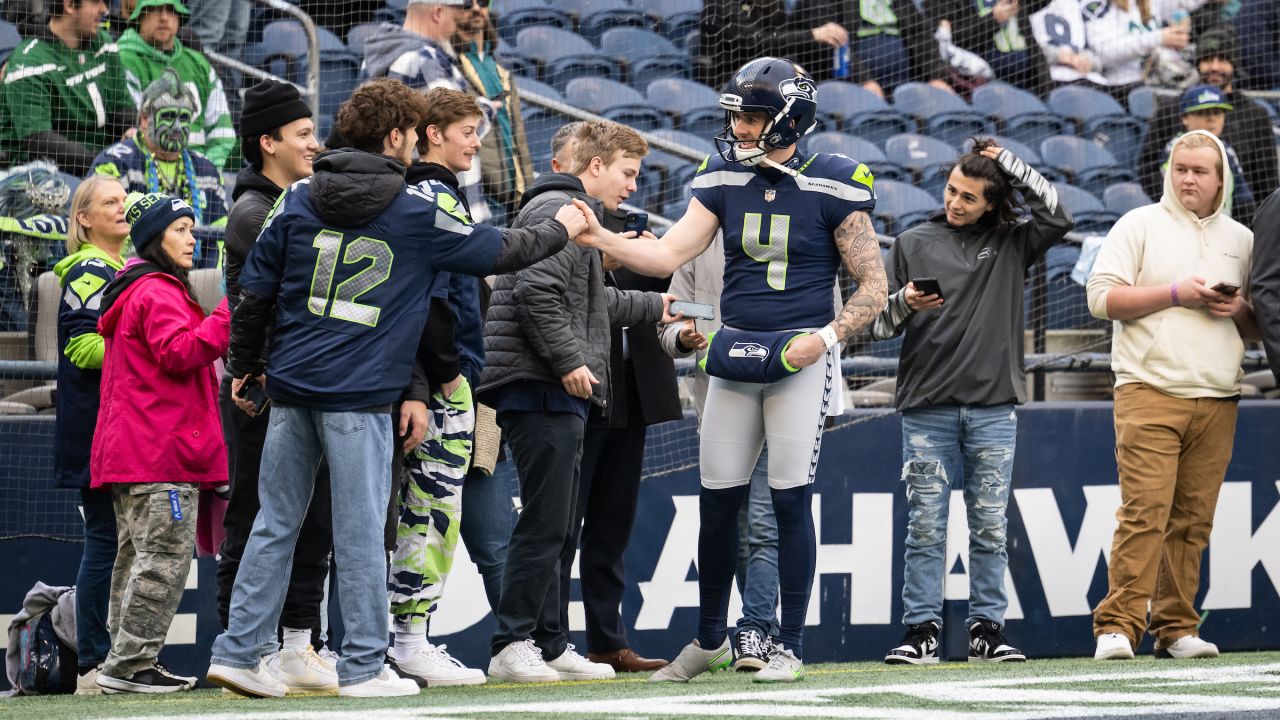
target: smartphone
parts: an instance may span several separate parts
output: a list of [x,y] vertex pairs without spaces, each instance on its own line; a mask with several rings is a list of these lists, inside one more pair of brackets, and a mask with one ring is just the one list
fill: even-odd
[[711,320],[715,319],[714,307],[710,304],[698,303],[683,301],[674,301],[670,303],[669,312],[673,315],[681,314],[686,318],[694,318],[707,320]]
[[256,381],[252,376],[245,376],[244,380],[237,395],[241,399],[247,400],[253,404],[255,416],[261,414],[270,400],[261,384]]
[[1239,287],[1240,286],[1224,282],[1220,282],[1212,287],[1212,290],[1227,296],[1234,296],[1239,291]]
[[644,212],[629,212],[626,216],[623,229],[624,232],[634,232],[638,235],[644,232],[648,229],[648,213]]
[[944,297],[939,283],[937,279],[933,277],[921,277],[923,278],[912,279],[911,283],[915,286],[916,290],[926,295],[936,295],[940,298]]

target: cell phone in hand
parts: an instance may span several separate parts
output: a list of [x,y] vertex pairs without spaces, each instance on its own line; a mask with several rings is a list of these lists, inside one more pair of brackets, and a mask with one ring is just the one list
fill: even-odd
[[937,279],[933,277],[921,277],[923,278],[912,279],[911,282],[918,291],[925,295],[936,295],[940,298],[943,298],[942,290]]
[[1212,290],[1227,296],[1234,296],[1239,291],[1239,287],[1240,286],[1224,282],[1220,282],[1212,287]]
[[644,232],[648,229],[648,213],[644,212],[629,212],[626,216],[623,229],[624,232],[634,232],[638,235]]
[[238,398],[251,402],[254,408],[254,415],[260,415],[270,400],[261,384],[256,381],[253,376],[247,375],[243,379],[242,383],[237,394]]
[[709,304],[681,301],[677,300],[670,303],[669,310],[671,315],[681,314],[686,318],[694,318],[707,320],[711,320],[715,319],[714,307]]

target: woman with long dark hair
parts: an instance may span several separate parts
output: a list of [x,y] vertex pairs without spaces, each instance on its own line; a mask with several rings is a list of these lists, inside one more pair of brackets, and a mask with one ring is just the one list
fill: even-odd
[[195,300],[187,276],[194,254],[194,212],[183,200],[150,193],[137,198],[126,211],[138,257],[128,261],[104,292],[99,330],[105,341],[101,406],[92,451],[92,487],[110,487],[119,533],[110,602],[111,650],[96,681],[106,692],[166,693],[194,688],[195,678],[173,675],[156,661],[185,586],[194,547],[199,488],[226,484],[227,464],[217,405],[218,377],[213,363],[228,349],[229,315],[225,299],[208,318]]

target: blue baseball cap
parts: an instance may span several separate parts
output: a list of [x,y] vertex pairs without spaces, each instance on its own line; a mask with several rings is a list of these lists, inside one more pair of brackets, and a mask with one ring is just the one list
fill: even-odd
[[1227,101],[1225,93],[1218,87],[1211,85],[1198,85],[1190,88],[1181,96],[1181,111],[1184,115],[1189,113],[1210,110],[1220,110],[1228,112],[1233,110],[1233,105]]

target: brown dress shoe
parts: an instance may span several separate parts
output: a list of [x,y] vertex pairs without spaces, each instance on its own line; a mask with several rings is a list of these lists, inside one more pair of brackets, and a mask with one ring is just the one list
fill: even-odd
[[587,653],[588,661],[610,665],[617,672],[651,672],[662,668],[669,664],[668,660],[643,658],[629,648],[625,648],[609,653]]

